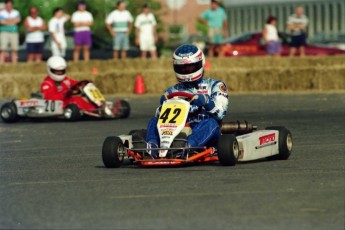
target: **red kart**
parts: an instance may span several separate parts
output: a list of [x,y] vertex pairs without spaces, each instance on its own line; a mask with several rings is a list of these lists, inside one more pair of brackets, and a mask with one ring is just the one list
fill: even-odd
[[3,105],[0,110],[0,115],[3,121],[9,123],[17,121],[21,117],[37,118],[48,117],[62,117],[70,121],[74,121],[79,120],[83,115],[101,118],[113,119],[116,118],[127,118],[130,113],[130,106],[128,102],[124,100],[106,101],[104,97],[96,86],[92,82],[85,80],[79,82],[71,88],[67,94],[68,98],[64,101],[60,100],[47,100],[43,98],[42,94],[38,93],[33,93],[31,98],[26,100],[14,100]]

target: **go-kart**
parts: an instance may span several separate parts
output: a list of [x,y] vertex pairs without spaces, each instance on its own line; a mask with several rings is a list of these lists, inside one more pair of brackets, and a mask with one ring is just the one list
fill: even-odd
[[[251,161],[264,158],[282,160],[288,159],[292,150],[292,135],[290,131],[284,127],[279,126],[273,127],[268,127],[264,130],[257,130],[257,127],[247,122],[225,122],[221,124],[221,135],[214,146],[210,146],[188,147],[186,137],[191,134],[191,130],[186,122],[188,117],[191,105],[188,101],[194,96],[184,93],[173,93],[167,96],[168,100],[163,103],[158,119],[157,127],[160,139],[160,144],[159,148],[148,148],[145,140],[146,130],[131,130],[128,135],[112,136],[106,137],[103,144],[102,153],[102,159],[106,168],[116,168],[121,166],[126,158],[131,162],[137,163],[142,166],[174,166],[195,163],[214,162],[219,161],[221,165],[228,166],[233,166],[238,162]],[[154,158],[149,151],[158,151],[158,157]]]
[[33,93],[30,99],[18,100],[13,100],[2,105],[0,111],[0,115],[3,121],[9,123],[15,122],[21,118],[27,117],[31,118],[60,117],[70,121],[76,121],[85,115],[93,117],[113,119],[116,118],[127,118],[130,113],[130,107],[128,102],[124,100],[106,101],[99,89],[91,82],[86,80],[83,80],[72,86],[66,94],[67,96],[66,100],[46,100],[41,93]]

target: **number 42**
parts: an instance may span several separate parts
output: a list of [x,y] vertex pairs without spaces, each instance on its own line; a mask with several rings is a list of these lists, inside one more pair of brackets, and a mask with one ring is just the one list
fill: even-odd
[[[170,114],[172,109],[170,108],[168,108],[161,114],[162,115],[158,118],[162,120],[162,123],[166,123],[169,118]],[[176,118],[180,115],[181,111],[181,109],[179,108],[175,108],[173,111],[174,116],[167,122],[170,123],[176,123]]]

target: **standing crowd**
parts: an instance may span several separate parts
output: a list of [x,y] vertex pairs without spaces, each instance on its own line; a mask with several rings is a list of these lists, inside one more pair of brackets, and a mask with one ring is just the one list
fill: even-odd
[[[94,22],[93,15],[87,10],[87,6],[84,1],[80,1],[75,12],[71,16],[64,12],[63,8],[59,7],[54,9],[52,13],[52,17],[47,24],[39,15],[39,10],[36,6],[29,9],[29,15],[23,21],[25,28],[26,34],[25,40],[27,45],[27,62],[41,62],[45,38],[45,31],[49,32],[51,39],[51,47],[52,55],[66,57],[67,42],[65,34],[65,23],[70,20],[73,25],[74,35],[74,42],[73,61],[78,62],[82,51],[84,61],[90,61],[90,48],[92,45],[92,37],[91,28]],[[125,58],[130,47],[129,36],[134,26],[135,29],[135,42],[140,48],[142,58],[148,57],[148,52],[152,58],[157,58],[156,43],[158,38],[156,27],[157,23],[155,17],[152,13],[148,4],[144,4],[141,13],[134,19],[130,12],[126,9],[126,5],[125,1],[118,1],[115,9],[105,18],[105,25],[109,33],[112,37],[113,47],[113,58]],[[4,62],[9,49],[12,62],[16,63],[18,59],[19,38],[18,25],[23,22],[19,11],[13,8],[13,0],[6,0],[2,10],[0,4],[0,63]],[[228,36],[228,29],[227,16],[225,11],[220,5],[219,0],[211,0],[210,8],[201,14],[198,21],[206,25],[208,29],[209,45],[208,55],[211,57],[215,56],[215,50],[221,57],[222,49],[223,39]],[[290,56],[294,56],[298,48],[301,56],[305,55],[306,35],[306,30],[308,23],[308,18],[304,15],[303,8],[299,6],[296,8],[295,13],[288,18],[287,24],[287,28],[291,35]],[[274,56],[280,56],[281,50],[281,44],[276,26],[277,22],[277,18],[273,16],[268,17],[268,18],[262,34],[263,40],[266,44],[267,54]]]
[[[39,8],[33,6],[29,10],[29,16],[23,20],[26,33],[25,41],[27,46],[27,62],[41,62],[45,39],[45,31],[49,32],[51,39],[51,46],[52,56],[66,57],[67,42],[65,34],[65,22],[72,21],[74,34],[73,36],[74,44],[73,59],[76,63],[80,59],[81,51],[85,61],[90,61],[90,48],[92,45],[92,37],[91,28],[94,22],[93,15],[87,10],[87,6],[84,1],[80,1],[77,6],[77,10],[71,15],[65,13],[62,7],[55,8],[52,13],[52,17],[47,24],[39,15]],[[152,58],[157,57],[156,44],[158,38],[156,27],[157,23],[155,17],[152,13],[148,4],[143,4],[142,13],[137,16],[135,22],[131,13],[127,10],[125,1],[118,1],[115,8],[107,17],[105,21],[106,27],[113,39],[113,58],[126,58],[126,54],[130,47],[129,42],[129,37],[134,25],[135,29],[135,42],[140,48],[142,58],[147,57],[149,52]],[[13,0],[6,0],[4,4],[0,6],[0,63],[4,62],[6,57],[7,51],[10,50],[10,58],[13,63],[18,62],[19,36],[18,26],[23,21],[19,11],[13,8]]]

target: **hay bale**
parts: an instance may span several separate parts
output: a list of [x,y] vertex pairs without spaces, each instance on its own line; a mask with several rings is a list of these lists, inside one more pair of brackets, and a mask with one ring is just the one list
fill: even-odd
[[[345,67],[344,56],[334,56],[330,57],[281,58],[264,57],[254,58],[229,58],[209,59],[212,69],[206,72],[205,76],[219,79],[225,82],[230,90],[238,92],[265,91],[314,91],[345,90]],[[161,94],[167,87],[176,83],[170,58],[154,59],[136,59],[81,62],[78,63],[68,62],[68,75],[78,80],[82,80],[87,79],[95,82],[102,92],[106,94],[132,94],[136,78],[139,74],[143,76],[146,88],[146,92],[150,94]],[[40,85],[46,75],[46,67],[45,63],[21,63],[17,65],[5,64],[0,70],[0,97],[15,97],[28,96],[32,92],[39,90]],[[92,73],[93,68],[97,68],[97,74]]]

